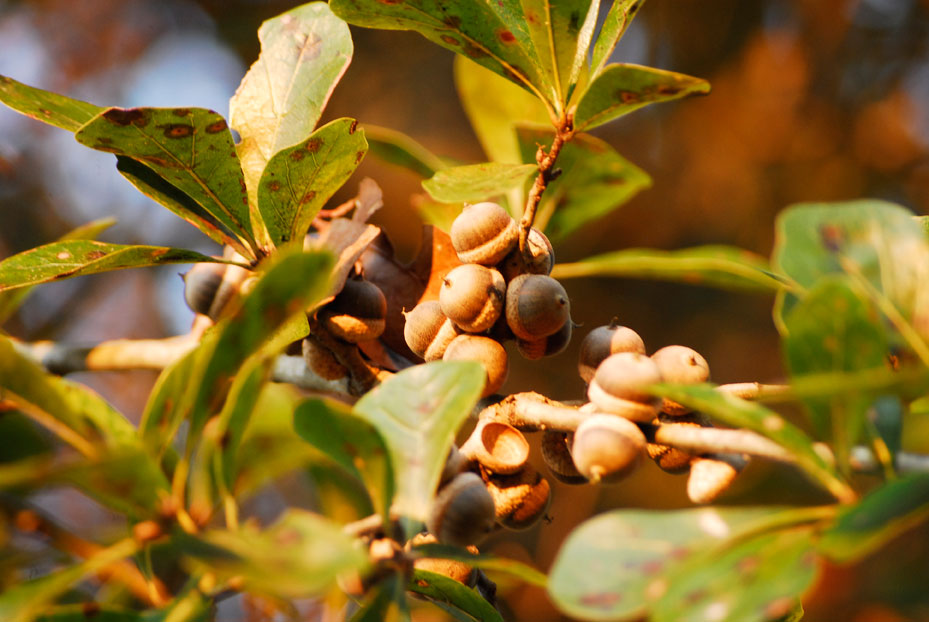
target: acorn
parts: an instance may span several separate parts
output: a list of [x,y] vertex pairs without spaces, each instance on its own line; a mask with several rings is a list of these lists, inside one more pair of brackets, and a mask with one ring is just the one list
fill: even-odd
[[587,483],[587,479],[577,470],[570,452],[570,447],[573,440],[573,433],[568,433],[555,430],[545,430],[542,435],[541,442],[541,453],[543,459],[553,476],[561,482],[571,484],[580,484]]
[[357,343],[378,338],[384,331],[386,324],[387,303],[383,292],[373,283],[360,279],[348,279],[343,288],[335,298],[320,310],[319,315],[324,326],[335,336],[350,343]]
[[629,352],[623,352],[611,355],[601,363],[588,387],[588,398],[603,411],[618,415],[638,422],[649,422],[657,415],[656,399],[643,390],[650,386],[663,381],[658,368],[650,358],[641,354]]
[[552,245],[548,238],[538,229],[532,228],[527,239],[531,260],[528,264],[518,246],[511,251],[497,267],[507,282],[522,274],[536,274],[549,275],[554,267],[555,258]]
[[321,377],[328,380],[334,380],[346,377],[348,372],[345,367],[340,364],[332,352],[318,343],[314,337],[311,335],[302,340],[302,355],[308,368]]
[[470,465],[470,460],[461,452],[457,446],[453,444],[450,449],[443,467],[440,477],[439,487],[443,486],[460,473],[466,471]]
[[[464,562],[450,559],[418,557],[413,560],[413,568],[438,573],[464,584],[469,587],[475,587],[478,573],[476,569]],[[413,537],[404,548],[409,552],[417,546],[436,543],[438,539],[431,533],[420,533]],[[472,554],[479,554],[477,547],[471,545],[466,548]]]
[[641,461],[646,445],[645,435],[635,424],[624,418],[608,414],[596,414],[580,423],[575,432],[570,452],[578,472],[592,482],[596,483],[600,482],[609,483],[618,481],[633,471]]
[[427,361],[440,360],[450,342],[459,335],[460,331],[442,312],[438,300],[420,302],[412,311],[405,313],[404,337],[407,345],[414,354]]
[[240,294],[241,284],[253,273],[237,265],[214,263],[196,263],[187,273],[183,275],[185,300],[190,308],[195,312],[209,317],[215,320],[219,317],[228,304]]
[[466,205],[453,222],[450,229],[451,240],[460,260],[464,263],[473,263],[489,266],[497,265],[517,245],[519,233],[518,225],[501,205],[491,202],[483,202],[471,205]]
[[496,341],[488,337],[467,334],[463,334],[456,337],[449,343],[441,359],[448,361],[476,361],[483,364],[486,375],[486,380],[482,397],[486,397],[498,391],[505,381],[508,375],[508,359],[505,349]]
[[633,330],[627,327],[619,325],[615,318],[609,325],[596,328],[589,332],[581,342],[578,369],[581,377],[586,383],[590,383],[599,365],[610,355],[622,352],[646,353],[645,345],[641,337]]
[[439,294],[439,302],[443,313],[462,330],[472,333],[479,333],[490,329],[500,316],[504,306],[506,284],[501,274],[495,269],[475,264],[463,264],[451,270],[444,278]]
[[[676,474],[686,472],[696,456],[681,449],[657,443],[648,443],[647,452],[650,458],[663,470],[669,473]],[[687,415],[679,417],[670,417],[664,413],[660,413],[658,419],[652,422],[664,426],[680,426],[703,427],[705,422],[702,416],[696,415]]]
[[529,341],[537,340],[558,332],[570,318],[570,303],[566,292],[558,281],[548,276],[530,274],[517,277],[508,284],[506,296],[506,312],[507,323],[517,338]]
[[477,462],[487,469],[495,473],[507,474],[517,472],[525,466],[529,458],[530,449],[528,441],[520,430],[508,424],[488,419],[481,419],[466,442],[460,447],[460,453],[469,460]]
[[[699,353],[689,347],[678,345],[671,345],[660,349],[652,354],[651,358],[658,367],[664,382],[679,384],[698,384],[709,381],[710,373],[707,361]],[[671,400],[664,398],[660,407],[662,411],[670,415],[679,416],[692,412],[691,409]]]
[[431,511],[426,523],[429,530],[441,542],[464,547],[479,542],[494,529],[495,511],[494,500],[480,476],[472,472],[464,472],[457,475],[447,484],[440,489],[433,502]]
[[570,342],[573,330],[573,322],[569,319],[565,323],[560,330],[553,334],[539,339],[530,341],[521,339],[517,340],[517,349],[524,357],[530,360],[535,360],[560,353],[566,349]]
[[690,468],[690,473],[687,484],[687,495],[692,502],[698,504],[707,504],[711,503],[730,486],[732,482],[745,465],[747,461],[744,456],[727,454],[726,456],[704,457],[695,458],[692,462]]
[[496,512],[496,520],[504,527],[515,530],[527,529],[537,522],[545,513],[550,503],[550,483],[529,464],[517,472],[509,475],[495,474],[485,474],[487,489],[494,501]]

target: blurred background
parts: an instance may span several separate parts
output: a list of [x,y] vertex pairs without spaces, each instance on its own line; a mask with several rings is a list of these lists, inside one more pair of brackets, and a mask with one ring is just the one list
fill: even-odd
[[[655,184],[603,222],[581,229],[556,248],[559,261],[573,261],[595,253],[640,246],[668,249],[711,243],[732,244],[768,256],[777,212],[791,203],[874,197],[898,202],[923,215],[929,211],[929,0],[648,0],[612,58],[706,77],[714,88],[709,96],[646,108],[594,132],[651,175]],[[101,105],[204,106],[228,115],[228,100],[259,50],[256,32],[261,22],[297,4],[270,0],[0,0],[0,74]],[[578,344],[587,331],[616,317],[642,335],[650,352],[677,342],[704,353],[718,382],[782,380],[782,360],[770,313],[772,298],[669,284],[613,279],[566,280],[578,329],[571,348],[553,359],[530,363],[515,355],[506,391],[536,390],[559,399],[580,399],[585,389],[575,370]],[[84,149],[68,134],[0,108],[0,258],[48,242],[88,220],[112,216],[119,222],[102,237],[111,242],[173,245],[215,254],[218,250],[195,229],[141,195],[116,173],[113,156]],[[353,30],[355,55],[322,120],[346,116],[405,132],[437,154],[472,163],[485,160],[454,92],[452,54],[411,33]],[[186,332],[193,317],[182,302],[180,266],[127,271],[43,285],[2,328],[20,338],[87,342],[118,337],[153,337]],[[924,528],[911,532],[857,567],[825,567],[806,609],[808,621],[895,622],[929,620],[929,593],[925,583],[929,536]],[[649,466],[621,485],[597,488],[554,485],[550,521],[525,533],[496,536],[484,549],[549,567],[566,533],[592,513],[616,507],[687,507],[683,481]],[[414,256],[420,235],[410,197],[422,191],[417,176],[369,157],[335,202],[352,195],[361,176],[372,176],[384,190],[386,207],[375,216],[405,259]],[[728,503],[801,503],[825,501],[799,477],[785,468],[753,463],[723,500]],[[138,418],[155,375],[149,372],[79,375],[132,417]],[[540,590],[506,584],[499,586],[514,620],[561,620]]]

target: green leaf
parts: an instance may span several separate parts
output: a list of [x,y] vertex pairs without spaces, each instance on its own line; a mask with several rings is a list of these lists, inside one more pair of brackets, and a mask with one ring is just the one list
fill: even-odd
[[[810,374],[832,372],[853,372],[884,367],[889,350],[887,338],[879,312],[847,277],[834,275],[822,278],[791,311],[785,321],[789,333],[782,341],[788,369],[794,378]],[[810,399],[805,401],[820,438],[831,438],[839,465],[847,466],[850,448],[859,438],[863,429],[865,413],[874,396],[863,392],[849,391],[825,400]]]
[[527,29],[546,81],[553,86],[555,101],[561,104],[566,103],[572,88],[577,82],[582,68],[586,63],[588,51],[597,19],[599,3],[588,0],[522,0],[520,3]]
[[0,101],[18,112],[37,120],[59,128],[74,132],[104,109],[92,104],[26,85],[8,77],[0,75]]
[[55,607],[51,611],[36,618],[36,622],[87,622],[91,620],[95,622],[153,622],[149,614],[122,609],[102,608],[94,603],[86,604]]
[[87,240],[69,240],[49,244],[28,250],[4,259],[0,264],[0,291],[79,276],[121,269],[177,263],[223,262],[189,250],[165,247],[111,244]]
[[518,561],[486,554],[475,554],[456,546],[432,543],[412,547],[418,558],[434,558],[461,561],[477,568],[509,575],[524,582],[541,587],[546,587],[548,583],[546,575],[528,565]]
[[446,604],[465,613],[473,620],[483,622],[503,622],[503,618],[495,608],[476,591],[453,579],[444,575],[424,570],[415,569],[407,587],[409,591],[420,595],[433,602]]
[[373,125],[365,124],[363,127],[370,151],[375,156],[387,162],[407,169],[424,178],[432,177],[438,169],[445,168],[445,163],[438,157],[412,138],[396,130]]
[[494,162],[485,163],[447,168],[439,171],[431,178],[422,182],[423,186],[435,200],[446,202],[477,202],[494,198],[504,195],[511,189],[524,185],[529,176],[538,171],[537,164],[510,164]]
[[[651,186],[651,179],[646,173],[622,157],[606,142],[587,134],[578,134],[561,149],[556,165],[563,173],[547,186],[537,213],[536,226],[543,229],[553,242],[563,239],[584,225],[599,219],[626,202],[639,192]],[[525,126],[516,128],[524,161],[534,162],[538,145],[550,146],[554,136],[551,131]]]
[[198,536],[175,536],[186,556],[199,567],[216,573],[219,579],[241,576],[247,591],[256,591],[283,598],[296,598],[320,595],[335,584],[336,578],[348,572],[364,570],[368,566],[367,551],[361,547],[336,524],[310,512],[290,508],[272,527],[262,531],[247,525],[237,531],[218,529],[207,531]]
[[69,442],[86,455],[97,454],[96,443],[102,443],[110,448],[133,447],[139,443],[134,426],[97,394],[85,386],[47,373],[39,366],[18,352],[8,338],[0,337],[0,400],[9,400],[16,404],[18,408]]
[[196,201],[203,209],[237,236],[245,247],[256,250],[257,246],[252,230],[247,196],[242,171],[226,121],[214,111],[198,108],[134,108],[130,109],[110,108],[95,117],[74,134],[78,141],[88,147],[141,161],[169,183]]
[[595,77],[599,76],[604,66],[621,38],[644,3],[644,0],[615,0],[612,5],[602,25],[593,48],[591,67],[591,75]]
[[539,98],[552,104],[558,99],[550,83],[543,74],[533,45],[527,31],[527,21],[517,0],[502,0],[493,3],[487,2],[422,0],[388,3],[377,0],[333,0],[330,5],[336,14],[352,24],[365,27],[389,30],[414,30],[436,44],[465,56],[535,94]]
[[400,573],[393,573],[369,590],[362,605],[350,618],[350,622],[409,622],[410,618],[409,608],[406,598],[406,580]]
[[49,480],[69,483],[103,505],[121,514],[140,519],[158,516],[164,499],[170,496],[170,484],[157,462],[142,448],[109,452],[98,459],[91,459],[69,465],[55,474],[50,474]]
[[[515,131],[515,123],[532,123],[551,127],[551,122],[545,108],[535,96],[495,73],[462,56],[456,56],[454,63],[454,76],[459,98],[482,147],[489,159],[498,162],[519,164],[524,162]],[[493,93],[494,97],[488,97],[488,93]]]
[[687,385],[655,385],[652,390],[653,394],[671,399],[703,413],[712,419],[731,427],[748,429],[768,438],[781,446],[791,454],[797,466],[806,472],[809,476],[842,501],[849,501],[855,498],[854,492],[841,480],[836,472],[814,449],[812,440],[801,430],[773,411],[760,404],[741,399],[719,391],[709,384]]
[[915,473],[906,477],[886,483],[870,493],[855,505],[844,509],[834,526],[827,530],[820,541],[819,548],[826,556],[841,562],[857,560],[874,552],[886,543],[929,518],[929,473]]
[[605,67],[602,71],[590,84],[579,102],[575,118],[575,129],[580,130],[591,129],[618,118],[649,104],[674,100],[696,94],[705,94],[711,90],[708,81],[683,74],[630,64],[613,64]]
[[641,618],[646,614],[649,585],[700,551],[711,550],[728,541],[795,520],[796,515],[778,508],[701,508],[675,511],[618,510],[601,514],[586,521],[572,531],[563,544],[552,566],[549,577],[549,594],[560,610],[573,617],[594,620],[629,620]]
[[349,473],[365,484],[377,511],[387,519],[393,497],[395,484],[387,446],[375,427],[346,408],[341,408],[335,403],[316,399],[304,402],[294,413],[294,426],[297,433],[306,441],[321,451]]
[[386,442],[390,453],[397,488],[394,509],[399,514],[417,520],[425,520],[448,452],[454,439],[455,432],[468,417],[480,396],[485,379],[484,368],[473,362],[433,362],[412,367],[398,373],[362,397],[355,405],[355,411],[375,426]]
[[9,587],[0,596],[0,620],[7,622],[31,622],[40,614],[47,604],[53,601],[85,577],[136,553],[139,546],[131,539],[126,539],[98,552],[83,562],[37,579]]
[[261,49],[260,57],[250,69],[230,103],[230,122],[242,138],[237,148],[241,159],[251,203],[258,206],[259,183],[266,165],[275,154],[307,139],[313,130],[334,89],[350,63],[353,53],[353,45],[347,24],[333,15],[325,2],[310,2],[264,22],[258,32]]
[[803,593],[810,587],[817,574],[817,559],[812,541],[813,532],[808,527],[769,533],[741,542],[722,551],[707,551],[692,557],[669,573],[659,585],[667,587],[650,608],[653,622],[703,622],[716,619],[720,622],[766,622],[790,613]]
[[[923,229],[911,212],[897,205],[877,200],[863,200],[843,203],[807,204],[794,205],[779,213],[772,262],[775,269],[793,279],[804,288],[808,288],[826,274],[850,273],[864,280],[893,303],[905,319],[924,324],[927,320],[924,316],[929,298],[929,242]],[[798,295],[785,292],[780,295],[775,313],[782,323],[798,300]]]
[[258,195],[259,210],[273,242],[277,245],[302,240],[315,216],[326,202],[350,178],[368,149],[363,131],[356,131],[357,122],[353,119],[343,118],[331,122],[316,130],[305,141],[277,152],[270,158],[262,175]]
[[244,257],[252,253],[224,225],[187,194],[164,179],[160,174],[141,162],[125,156],[117,156],[117,171],[141,192],[194,226],[216,243],[222,245],[229,244]]
[[[7,407],[0,418],[0,438],[4,439],[4,443],[0,444],[0,468],[12,463],[47,454],[52,448],[52,444],[47,436],[23,414]],[[5,479],[0,476],[0,486]]]
[[594,256],[575,263],[556,264],[552,274],[557,279],[608,276],[631,278],[642,278],[682,282],[688,284],[764,292],[776,292],[784,285],[771,271],[766,260],[748,251],[732,247],[712,245],[671,251],[644,249],[626,249]]

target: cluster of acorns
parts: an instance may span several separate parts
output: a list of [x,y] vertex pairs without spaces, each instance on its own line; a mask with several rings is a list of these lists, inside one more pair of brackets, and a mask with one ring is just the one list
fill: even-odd
[[466,206],[450,227],[450,236],[458,257],[464,264],[449,271],[443,280],[437,301],[423,301],[405,315],[404,338],[411,351],[424,360],[475,360],[483,363],[487,374],[484,396],[494,393],[501,387],[508,374],[507,354],[501,343],[515,337],[520,352],[528,358],[535,359],[560,352],[570,341],[572,327],[568,296],[560,283],[549,275],[554,264],[554,256],[550,242],[540,231],[533,229],[527,239],[530,259],[526,259],[518,247],[519,229],[517,224],[500,205],[490,201]]

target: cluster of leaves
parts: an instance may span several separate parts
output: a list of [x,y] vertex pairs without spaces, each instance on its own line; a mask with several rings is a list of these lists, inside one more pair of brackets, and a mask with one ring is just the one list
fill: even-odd
[[[118,170],[136,187],[222,244],[230,245],[260,277],[255,288],[186,355],[163,371],[137,428],[85,386],[46,373],[6,337],[0,338],[0,436],[9,440],[0,467],[0,488],[20,530],[30,525],[63,551],[84,559],[30,581],[15,583],[19,571],[42,565],[17,549],[0,521],[4,589],[0,609],[3,620],[80,620],[87,611],[86,596],[72,590],[86,576],[107,571],[124,585],[98,594],[106,619],[130,622],[203,620],[228,587],[273,598],[283,609],[289,599],[330,595],[340,577],[370,571],[368,553],[340,524],[377,514],[387,524],[399,514],[412,534],[426,516],[448,448],[481,394],[483,372],[472,363],[432,363],[400,372],[348,408],[330,401],[306,400],[290,387],[268,382],[277,353],[309,332],[305,312],[339,288],[340,263],[328,251],[298,252],[315,216],[354,171],[368,149],[421,175],[433,201],[421,204],[426,219],[441,226],[464,202],[500,197],[515,215],[525,202],[538,150],[568,135],[557,163],[564,173],[547,187],[536,222],[556,240],[610,211],[650,183],[647,175],[585,131],[651,103],[709,90],[702,79],[607,61],[641,2],[614,1],[595,39],[599,2],[402,2],[337,0],[308,4],[266,22],[259,32],[263,52],[231,102],[230,124],[241,138],[236,144],[224,118],[204,109],[102,108],[0,78],[0,101],[27,115],[74,133],[82,145],[116,154]],[[791,383],[788,398],[806,405],[810,432],[790,423],[771,407],[719,394],[709,386],[658,386],[655,392],[698,409],[724,425],[751,430],[778,444],[809,477],[843,505],[690,510],[675,512],[613,511],[589,520],[568,537],[548,578],[520,563],[429,546],[419,554],[460,559],[543,586],[563,612],[586,619],[723,620],[797,620],[802,614],[798,599],[816,577],[816,558],[859,559],[929,514],[929,477],[898,477],[895,467],[906,414],[929,387],[929,245],[925,225],[903,208],[869,200],[845,205],[799,205],[782,213],[772,261],[730,247],[704,247],[671,252],[628,249],[555,268],[557,278],[611,275],[669,279],[772,293]],[[315,128],[327,100],[352,57],[351,37],[344,20],[361,26],[411,29],[458,53],[456,77],[463,102],[490,162],[455,167],[397,132],[341,119]],[[0,262],[0,312],[9,313],[34,284],[125,267],[218,260],[180,249],[95,243],[102,222]],[[354,619],[384,619],[391,610],[407,612],[406,590],[419,593],[466,619],[497,620],[501,617],[476,591],[432,573],[395,569],[365,591]],[[92,545],[29,506],[29,493],[59,484],[71,486],[127,518],[133,534],[105,547]],[[313,476],[322,513],[290,509],[270,528],[238,523],[238,505],[266,483],[298,467]],[[850,455],[855,444],[869,445],[887,481],[860,500]],[[831,447],[831,459],[816,446],[818,440]],[[46,427],[56,439],[38,432],[31,421]],[[152,607],[140,614],[133,598]]]

